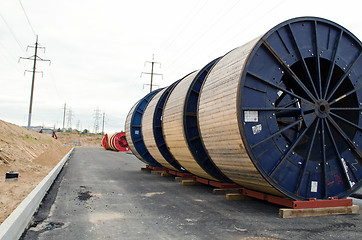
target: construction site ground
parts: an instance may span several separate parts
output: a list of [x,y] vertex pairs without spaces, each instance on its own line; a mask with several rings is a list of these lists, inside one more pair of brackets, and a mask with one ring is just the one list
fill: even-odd
[[[99,146],[101,142],[101,135],[89,134],[79,134],[75,132],[56,132],[58,139],[53,139],[50,133],[40,133],[0,120],[0,225],[23,200],[41,181],[66,154],[70,150],[73,145],[88,146]],[[11,171],[18,172],[19,176],[18,181],[5,181],[5,174]]]
[[100,148],[88,147],[76,148],[70,159],[46,196],[30,228],[23,234],[22,239],[164,239],[301,239],[362,239],[362,218],[361,214],[345,215],[335,215],[285,219],[277,217],[280,206],[258,200],[232,201],[227,201],[224,195],[212,195],[213,188],[207,185],[189,186],[183,186],[171,176],[165,177],[140,170],[146,166],[131,153],[106,151]]

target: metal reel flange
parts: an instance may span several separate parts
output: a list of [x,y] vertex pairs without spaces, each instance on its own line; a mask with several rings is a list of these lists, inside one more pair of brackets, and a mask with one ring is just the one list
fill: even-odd
[[168,96],[170,95],[175,87],[181,80],[178,80],[172,84],[168,87],[167,88],[159,99],[155,108],[155,110],[153,120],[153,129],[154,139],[155,141],[159,151],[167,162],[173,166],[176,169],[180,171],[185,171],[185,170],[172,155],[168,149],[164,138],[162,126],[162,114],[164,106]]
[[189,147],[191,153],[195,160],[203,170],[211,176],[220,181],[229,183],[232,181],[224,175],[211,159],[206,150],[202,142],[198,125],[197,109],[200,93],[201,88],[208,74],[221,57],[220,57],[213,60],[203,67],[199,72],[190,85],[189,89],[186,96],[184,107],[184,116],[183,120],[184,124],[184,130],[185,138]]
[[[163,89],[157,89],[148,94],[137,103],[133,111],[130,122],[130,131],[131,139],[133,144],[134,145],[130,144],[129,145],[132,151],[136,150],[139,155],[135,154],[136,156],[140,156],[142,160],[155,167],[162,167],[162,165],[157,162],[151,155],[148,151],[146,147],[143,139],[142,130],[142,120],[143,114],[149,102],[150,102],[154,95],[158,93],[158,92]],[[133,149],[133,145],[134,147],[135,149]]]
[[362,128],[362,101],[361,78],[362,74],[361,41],[340,25],[325,19],[310,17],[303,17],[289,20],[278,25],[265,34],[254,47],[248,58],[242,73],[239,92],[239,125],[245,146],[254,164],[267,181],[284,194],[295,199],[304,200],[311,198],[326,199],[333,197],[344,198],[356,190],[362,185]]

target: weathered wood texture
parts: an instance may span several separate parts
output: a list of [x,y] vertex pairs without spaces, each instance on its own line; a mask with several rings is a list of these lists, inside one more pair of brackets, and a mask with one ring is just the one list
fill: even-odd
[[230,194],[226,194],[226,200],[231,201],[246,200],[250,200],[250,197],[237,193],[228,193]]
[[153,130],[154,120],[154,116],[157,104],[160,98],[164,92],[168,88],[165,88],[156,94],[149,103],[146,108],[143,115],[142,122],[142,132],[145,145],[147,149],[153,158],[164,167],[177,171],[177,169],[167,162],[168,161],[164,158],[159,150],[155,140],[154,129]]
[[173,156],[180,164],[182,166],[191,173],[198,176],[212,180],[216,180],[202,169],[194,159],[189,149],[187,142],[185,138],[184,127],[184,111],[185,99],[191,83],[196,76],[198,72],[198,70],[183,79],[175,88],[169,96],[165,105],[163,112],[163,131],[166,143],[170,151]]
[[237,94],[244,65],[250,52],[255,44],[259,39],[255,39],[244,46],[234,49],[223,57],[214,67],[210,72],[202,87],[199,101],[198,112],[200,133],[203,142],[211,159],[222,172],[233,181],[238,184],[247,188],[272,194],[281,194],[265,180],[255,167],[248,155],[243,144],[239,129],[237,110]]
[[224,189],[217,188],[213,189],[213,194],[218,195],[219,195],[233,194],[231,193],[236,194],[239,192],[239,189],[235,188],[237,189]]
[[194,180],[184,179],[186,180],[182,180],[181,182],[182,186],[192,186],[201,185],[203,184]]
[[351,206],[332,207],[320,208],[299,209],[291,209],[285,208],[279,209],[279,217],[284,218],[308,217],[313,216],[337,215],[342,214],[359,214],[359,205],[353,205]]
[[195,180],[193,178],[189,178],[179,177],[175,177],[175,181],[178,182],[182,182],[184,180]]
[[140,155],[135,148],[135,147],[131,138],[131,119],[134,111],[138,103],[138,101],[131,109],[127,116],[125,124],[125,133],[126,139],[130,149],[135,156],[145,163],[148,164]]

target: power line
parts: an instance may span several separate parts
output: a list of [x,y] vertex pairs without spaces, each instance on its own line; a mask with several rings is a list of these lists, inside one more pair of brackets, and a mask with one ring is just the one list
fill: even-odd
[[24,7],[23,6],[20,0],[19,1],[19,2],[26,18],[29,25],[32,31],[35,36],[37,35],[33,27],[27,14]]
[[231,11],[234,7],[240,3],[240,1],[236,1],[233,5],[226,10],[220,17],[216,19],[213,23],[209,24],[208,29],[207,27],[205,31],[199,33],[197,37],[193,38],[196,39],[185,47],[183,47],[183,50],[179,51],[182,53],[174,57],[173,61],[168,65],[168,68],[173,65],[179,58],[180,60],[180,56],[182,56],[191,49],[191,48],[196,42],[200,41],[203,36],[217,23],[222,19],[223,19],[225,15]]
[[0,12],[0,15],[3,21],[7,27],[9,31],[17,43],[23,53],[25,53],[23,45],[22,45],[16,36],[14,32],[3,16]]
[[[8,52],[6,47],[4,46],[2,42],[0,42],[1,50],[2,51],[5,53],[1,54],[2,57],[5,58],[6,62],[10,64],[19,72],[21,72],[21,71],[18,67],[14,62],[13,56]],[[8,55],[10,56],[7,56]]]
[[[279,2],[267,11],[260,17],[257,18],[257,20],[253,21],[241,30],[226,41],[221,42],[219,41],[214,41],[215,43],[219,43],[219,45],[214,49],[217,49],[224,44],[237,38],[240,34],[245,33],[245,31],[253,26],[258,22],[259,22],[272,12],[284,2],[284,0],[282,0]],[[169,71],[175,67],[169,67],[174,65],[177,59],[176,59],[170,63],[167,67],[168,71]],[[214,24],[217,22],[228,12],[235,6],[238,4],[236,2],[236,4],[232,6],[232,8],[228,9]],[[195,55],[200,53],[205,47],[201,49],[196,53],[195,53],[190,56],[191,60]],[[186,53],[191,48],[189,48],[177,56],[177,58],[178,58]],[[248,14],[246,16],[250,14],[251,12],[255,11],[257,7],[256,7],[249,11],[248,10]],[[209,29],[208,29],[201,35],[204,35]],[[264,1],[258,4],[259,7]],[[200,39],[199,37],[194,43]],[[224,34],[219,34],[222,35]]]
[[239,36],[240,34],[244,33],[244,31],[248,29],[265,18],[268,15],[272,12],[284,2],[286,0],[281,0],[280,2],[263,14],[264,15],[258,18],[250,24],[248,25],[238,33],[228,40],[228,41],[233,40]]
[[[218,33],[217,37],[218,36],[222,36],[223,41],[219,41],[220,37],[218,38],[213,38],[213,42],[214,49],[218,49],[222,46],[226,44],[228,44],[229,40],[225,42],[225,36],[229,36],[226,33],[230,31],[235,25],[240,25],[237,23],[243,23],[247,22],[249,24],[245,24],[248,25],[242,29],[243,30],[238,31],[237,36],[241,34],[241,33],[245,33],[245,30],[249,28],[255,24],[255,21],[251,21],[250,25],[249,23],[250,21],[251,20],[246,18],[253,14],[254,14],[255,11],[259,9],[259,7],[263,5],[266,0],[262,0],[259,4],[255,5],[254,8],[246,10],[247,14],[245,14],[241,15],[241,18],[239,18],[235,21],[234,22],[229,24],[228,28],[222,29],[225,31]],[[192,59],[197,55],[203,52],[206,48],[210,49],[210,45],[206,44],[199,48],[198,51],[193,53],[189,58]]]
[[[184,19],[183,23],[180,27],[176,28],[178,31],[174,36],[168,45],[164,48],[163,49],[164,54],[173,44],[178,38],[178,37],[186,28],[189,24],[194,18],[205,6],[208,1],[206,0],[191,16],[191,14],[187,17]],[[165,45],[166,44],[162,44],[161,46]],[[162,58],[162,55],[161,56]]]

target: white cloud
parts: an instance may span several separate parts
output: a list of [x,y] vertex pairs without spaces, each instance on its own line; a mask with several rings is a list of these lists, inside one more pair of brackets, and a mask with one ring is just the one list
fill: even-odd
[[[135,102],[147,94],[148,88],[143,89],[143,84],[149,82],[149,76],[140,77],[142,71],[149,72],[150,66],[143,63],[155,54],[155,60],[162,63],[161,68],[155,68],[156,72],[163,74],[163,80],[155,77],[155,84],[166,86],[179,79],[194,70],[199,69],[212,60],[264,33],[280,22],[295,17],[309,15],[324,17],[334,21],[347,28],[358,37],[362,35],[362,23],[359,19],[360,2],[356,0],[343,2],[337,1],[269,1],[265,0],[251,1],[200,1],[190,0],[180,1],[144,0],[128,1],[120,0],[89,1],[23,0],[22,3],[37,34],[41,45],[46,47],[46,55],[39,51],[39,56],[52,60],[50,68],[46,63],[38,63],[38,69],[44,72],[44,77],[37,76],[35,86],[33,121],[34,125],[45,123],[62,127],[62,108],[65,101],[73,110],[75,115],[73,121],[74,127],[78,119],[82,126],[93,129],[93,113],[98,106],[107,116],[106,129],[112,132],[122,130],[126,115]],[[24,60],[17,64],[18,57],[32,56],[32,49],[25,53],[26,45],[34,45],[35,39],[18,1],[2,0],[0,4],[0,13],[6,20],[8,27],[0,17],[0,63],[2,67],[0,79],[0,118],[21,125],[26,125],[30,93],[31,73],[23,74],[23,70],[32,68],[32,63]],[[13,33],[19,42],[15,41]]]

